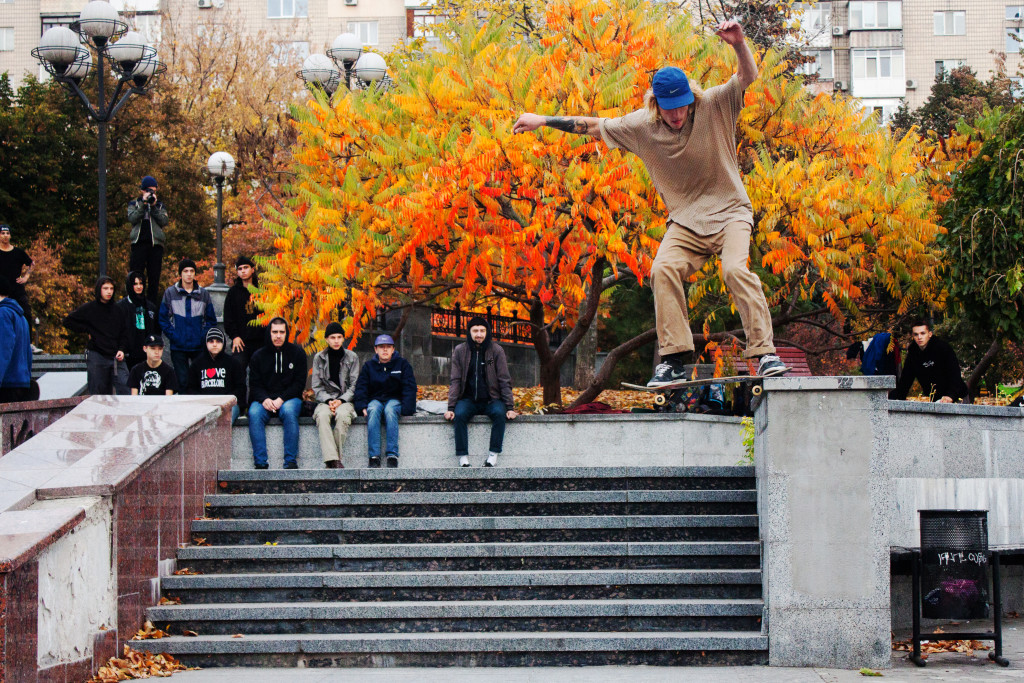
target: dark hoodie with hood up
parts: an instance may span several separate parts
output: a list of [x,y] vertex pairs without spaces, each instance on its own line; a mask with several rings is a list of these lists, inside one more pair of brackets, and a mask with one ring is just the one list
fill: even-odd
[[[492,341],[490,327],[484,318],[474,316],[467,326],[467,341],[454,348],[451,366],[451,377],[448,396],[448,410],[453,411],[459,399],[466,398],[476,401],[502,400],[508,410],[514,410],[514,398],[511,385],[511,379],[504,350],[500,345]],[[477,325],[482,325],[488,330],[483,342],[478,344],[473,341],[468,330]]]
[[280,398],[285,401],[295,398],[301,398],[306,383],[307,373],[307,357],[302,348],[297,345],[287,341],[287,333],[291,329],[286,325],[286,340],[281,347],[275,347],[269,339],[269,326],[264,346],[253,355],[249,363],[250,401],[261,404],[266,398],[275,399]]
[[113,296],[109,302],[101,302],[100,290],[103,284],[107,282],[114,284],[111,278],[104,276],[97,280],[94,290],[94,300],[79,307],[69,314],[63,321],[66,328],[74,332],[89,334],[90,338],[86,348],[113,361],[118,351],[129,352],[124,315],[121,309],[114,303]]
[[135,294],[133,287],[134,278],[140,278],[145,285],[145,275],[137,271],[130,271],[126,278],[126,296],[116,304],[124,315],[128,348],[126,360],[128,367],[133,367],[138,363],[146,360],[143,344],[146,338],[150,335],[160,336],[162,333],[158,318],[158,310],[155,304],[147,299],[144,286],[142,294]]
[[[260,314],[251,299],[251,293],[243,283],[241,278],[236,278],[235,282],[227,292],[223,310],[225,331],[228,337],[227,344],[229,348],[234,338],[241,337],[246,347],[258,348],[266,342],[268,333],[268,327],[253,324]],[[258,286],[258,273],[254,272],[252,280],[253,286]]]

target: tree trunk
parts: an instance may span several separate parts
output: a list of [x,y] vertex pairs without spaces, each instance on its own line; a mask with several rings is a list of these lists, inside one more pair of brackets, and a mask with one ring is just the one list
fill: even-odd
[[597,326],[592,324],[576,348],[576,360],[573,387],[578,390],[585,390],[594,381],[597,341]]
[[968,400],[972,402],[978,393],[978,388],[984,375],[994,362],[999,352],[1001,345],[1001,339],[998,333],[997,333],[991,345],[979,362],[971,372],[967,381],[968,395]]
[[645,345],[656,341],[657,337],[656,330],[652,328],[636,336],[620,345],[611,351],[606,358],[600,370],[594,376],[591,382],[570,406],[572,407],[593,401],[600,395],[619,360]]

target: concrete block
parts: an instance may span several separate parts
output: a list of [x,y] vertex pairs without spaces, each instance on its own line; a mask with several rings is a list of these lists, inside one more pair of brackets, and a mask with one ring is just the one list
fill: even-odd
[[891,665],[890,654],[890,611],[888,607],[872,609],[786,609],[773,611],[768,637],[769,643],[769,665],[774,666],[830,667],[843,669],[876,668],[887,668]]

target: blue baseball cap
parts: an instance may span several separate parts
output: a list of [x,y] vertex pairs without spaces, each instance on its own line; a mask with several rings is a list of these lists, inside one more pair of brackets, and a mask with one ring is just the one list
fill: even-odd
[[693,103],[695,98],[691,90],[687,77],[683,71],[677,67],[664,67],[655,74],[652,83],[653,92],[660,107],[664,109],[676,109]]
[[377,336],[374,343],[374,347],[385,345],[390,345],[394,346],[395,342],[391,336],[386,334],[382,334]]

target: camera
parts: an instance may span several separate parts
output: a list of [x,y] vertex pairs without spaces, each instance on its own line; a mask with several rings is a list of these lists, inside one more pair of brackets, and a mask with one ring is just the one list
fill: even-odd
[[145,200],[147,202],[152,205],[156,204],[157,198],[154,192],[149,192]]

